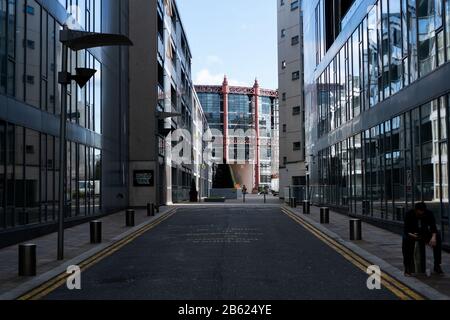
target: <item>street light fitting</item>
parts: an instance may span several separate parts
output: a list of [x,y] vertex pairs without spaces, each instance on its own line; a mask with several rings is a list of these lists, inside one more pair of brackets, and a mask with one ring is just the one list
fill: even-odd
[[84,87],[89,81],[96,73],[97,71],[96,69],[84,68],[76,68],[76,75],[71,77],[73,78],[72,79],[78,84],[80,88],[84,88]]
[[72,82],[70,81],[75,81],[78,85],[81,88],[85,88],[84,87],[88,82],[95,74],[98,71],[94,69],[84,68],[76,68],[76,75],[72,75],[71,73],[67,72],[60,72],[58,75],[58,83],[64,85],[68,85]]
[[[58,75],[58,81],[61,86],[61,110],[60,121],[59,150],[66,150],[67,142],[67,121],[68,87],[72,81],[75,81],[82,89],[95,74],[97,70],[86,68],[76,68],[76,74],[72,75],[68,70],[69,54],[69,49],[76,51],[97,47],[112,46],[132,46],[133,44],[129,38],[123,35],[113,34],[95,33],[82,31],[70,30],[68,26],[64,25],[63,30],[60,31],[60,41],[62,45],[61,65],[62,67],[61,71]],[[64,221],[66,206],[66,195],[65,186],[67,182],[64,174],[60,174],[58,179],[59,184],[58,197],[58,225],[57,254],[58,260],[64,260]],[[60,172],[66,172],[67,164],[66,152],[59,152]]]
[[115,34],[97,33],[66,29],[60,30],[60,41],[69,48],[74,51],[98,47],[111,46],[132,46],[133,44],[131,40],[127,37],[123,35]]

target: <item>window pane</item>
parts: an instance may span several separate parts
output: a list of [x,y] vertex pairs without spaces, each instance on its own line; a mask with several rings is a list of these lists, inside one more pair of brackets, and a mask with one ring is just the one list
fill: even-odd
[[447,52],[447,59],[449,59],[450,57],[450,0],[446,0],[445,5],[446,26],[446,34]]
[[40,170],[39,174],[40,174],[39,196],[39,202],[41,217],[41,221],[48,221],[47,203],[48,205],[47,196],[47,178],[48,180],[47,171],[47,137],[45,134],[41,134],[40,140],[40,160],[39,164]]
[[403,74],[402,65],[403,61],[402,38],[402,23],[400,5],[400,0],[393,0],[389,2],[389,15],[390,53],[390,60],[391,64],[390,69],[391,93],[393,94],[399,91],[402,87],[402,78]]
[[95,68],[97,72],[95,76],[95,86],[94,90],[95,100],[94,109],[95,115],[95,132],[100,133],[102,133],[102,81],[101,83],[102,75],[102,68],[100,63],[96,60],[95,61]]
[[56,201],[55,193],[57,192],[56,185],[56,180],[55,182],[56,177],[54,173],[56,161],[55,160],[55,137],[47,135],[47,155],[46,162],[47,188],[46,195],[48,220],[55,220],[56,213],[55,210],[55,199]]
[[421,109],[421,116],[422,118],[420,132],[420,138],[422,146],[422,197],[422,201],[434,201],[436,196],[434,192],[435,184],[434,186],[435,174],[435,161],[438,157],[438,149],[435,148],[435,142],[437,137],[436,122],[437,109],[435,107],[436,103],[434,102],[424,105]]
[[25,154],[26,158],[25,177],[25,200],[28,219],[27,224],[32,224],[41,222],[39,200],[40,174],[40,135],[37,131],[26,129],[26,137]]
[[379,88],[382,92],[383,97],[380,99],[386,98],[390,96],[390,67],[389,63],[390,53],[390,31],[388,5],[388,0],[382,0],[381,26],[381,42],[380,44],[382,53],[381,62],[382,70],[381,74],[382,78],[382,88]]
[[95,8],[94,7],[95,21],[95,32],[101,32],[102,30],[101,26],[102,20],[102,0],[94,0]]
[[95,149],[95,163],[94,184],[95,206],[95,211],[97,214],[100,213],[101,207],[101,195],[102,167],[102,157],[101,150],[97,149]]
[[26,74],[24,79],[26,87],[26,102],[36,107],[40,107],[40,60],[41,40],[40,42],[41,26],[40,20],[41,16],[41,11],[40,7],[35,0],[27,1],[26,11],[26,39],[25,43],[26,57]]
[[6,91],[7,64],[6,39],[7,12],[7,4],[6,0],[0,0],[0,94],[4,94]]
[[369,62],[369,87],[370,107],[373,107],[378,101],[378,46],[377,23],[377,8],[375,5],[370,12],[368,18],[368,26],[369,48],[369,52],[368,56]]
[[436,57],[435,52],[436,48],[435,37],[435,0],[417,0],[417,14],[419,29],[419,44],[418,48],[420,75],[421,77],[434,70],[436,63]]
[[[77,86],[77,109],[76,116],[78,120],[79,125],[83,127],[88,128],[86,121],[86,86],[82,88],[81,88]],[[86,67],[86,51],[82,50],[77,53],[77,66],[80,67]]]
[[77,144],[73,142],[71,144],[70,142],[71,148],[71,156],[70,161],[71,165],[70,170],[71,192],[71,215],[74,216],[78,216],[78,200],[79,192],[81,191],[78,187],[78,161],[77,163],[78,157],[78,153]]
[[414,82],[418,77],[418,61],[417,32],[417,21],[416,4],[416,0],[408,0],[408,8],[409,14],[408,12],[409,17],[408,22],[409,40],[410,50],[410,82]]
[[15,65],[16,69],[15,72],[15,76],[16,98],[20,100],[24,100],[24,84],[25,70],[24,66],[25,52],[24,47],[26,31],[25,30],[25,13],[23,9],[25,6],[25,0],[17,0],[16,11],[17,15],[16,18],[16,54]]
[[48,112],[53,113],[55,112],[55,89],[56,77],[55,44],[55,21],[50,15],[48,18],[48,66],[47,85],[48,89],[47,96]]
[[87,192],[86,186],[87,188],[86,179],[86,147],[80,143],[79,148],[79,179],[78,186],[80,190],[80,196],[79,194],[80,202],[80,215],[82,216],[86,216],[86,201],[87,195],[86,190]]
[[[0,177],[4,175],[6,168],[6,124],[2,121],[0,121]],[[5,179],[1,178],[0,181],[0,228],[6,228],[6,221],[5,206],[4,195],[6,191]]]

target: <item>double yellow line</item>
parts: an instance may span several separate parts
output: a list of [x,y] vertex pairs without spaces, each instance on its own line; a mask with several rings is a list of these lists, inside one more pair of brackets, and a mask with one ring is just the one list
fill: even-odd
[[[368,267],[374,265],[354,252],[330,237],[295,214],[285,208],[281,208],[284,213],[296,222],[301,225],[319,239],[337,252],[354,265],[365,273],[367,272]],[[383,271],[381,277],[382,279],[381,284],[402,300],[425,300],[426,298],[421,295]]]
[[[137,230],[123,239],[118,241],[91,257],[85,260],[78,265],[82,271],[84,271],[107,257],[113,254],[142,235],[174,215],[177,209],[175,208],[169,211],[149,224]],[[44,283],[18,298],[18,300],[38,300],[43,298],[61,286],[66,283],[67,279],[70,275],[64,272]]]

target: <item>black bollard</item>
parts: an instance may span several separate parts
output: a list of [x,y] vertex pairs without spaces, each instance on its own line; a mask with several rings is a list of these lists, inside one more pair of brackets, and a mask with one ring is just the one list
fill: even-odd
[[27,277],[36,276],[36,244],[20,244],[19,247],[19,276],[23,277]]
[[153,203],[149,204],[151,203],[147,204],[147,216],[151,217],[155,216],[155,205]]
[[102,222],[97,220],[90,222],[90,240],[91,244],[98,244],[102,242]]
[[309,215],[310,213],[310,201],[306,200],[304,200],[303,203],[303,214]]
[[362,240],[362,221],[359,219],[350,219],[350,240],[353,241],[358,241]]
[[131,209],[127,209],[129,210],[126,210],[126,226],[129,227],[134,227],[135,225],[135,211]]
[[329,224],[330,219],[329,218],[329,208],[327,207],[322,207],[320,210],[320,223],[323,224]]

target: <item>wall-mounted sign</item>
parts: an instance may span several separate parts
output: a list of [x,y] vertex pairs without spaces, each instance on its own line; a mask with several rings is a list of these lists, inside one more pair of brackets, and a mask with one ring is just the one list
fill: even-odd
[[153,187],[154,185],[154,171],[152,170],[138,170],[133,172],[133,176],[134,184],[135,187]]

